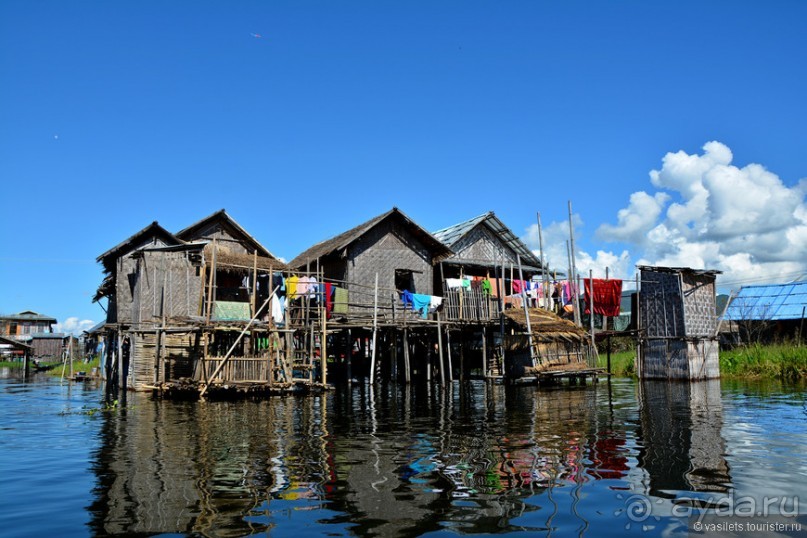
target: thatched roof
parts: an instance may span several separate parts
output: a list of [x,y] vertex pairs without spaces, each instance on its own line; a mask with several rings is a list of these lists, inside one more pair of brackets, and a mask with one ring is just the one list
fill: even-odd
[[[289,266],[273,257],[268,257],[259,255],[256,257],[252,255],[236,253],[229,250],[226,245],[217,243],[215,249],[216,251],[215,256],[217,268],[239,268],[252,270],[253,266],[263,270],[274,270],[285,271],[289,270]],[[213,252],[214,248],[212,243],[208,243],[204,248],[204,256],[207,263],[211,265],[213,258]]]
[[346,248],[383,222],[388,219],[399,219],[433,254],[435,262],[452,254],[451,250],[434,236],[418,225],[395,206],[389,211],[377,216],[349,230],[329,239],[314,245],[294,258],[289,264],[292,268],[302,268],[309,262]]
[[199,233],[210,226],[212,224],[216,223],[227,229],[235,237],[242,240],[253,249],[257,251],[259,256],[267,257],[276,259],[276,257],[272,254],[230,216],[224,208],[175,233],[177,237],[185,241],[193,241],[201,238]]
[[[576,340],[582,340],[587,338],[587,332],[582,328],[577,326],[572,322],[564,319],[552,312],[542,308],[529,308],[530,320],[530,327],[534,336],[547,335]],[[514,308],[505,310],[505,316],[510,320],[526,330],[526,316],[523,308]]]
[[109,269],[109,264],[119,257],[153,242],[154,239],[161,239],[166,245],[180,245],[184,242],[169,232],[155,221],[152,223],[97,257],[96,261],[103,263],[105,268]]

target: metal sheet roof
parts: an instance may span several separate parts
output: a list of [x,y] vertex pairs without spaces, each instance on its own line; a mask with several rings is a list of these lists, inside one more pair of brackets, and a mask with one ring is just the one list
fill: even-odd
[[766,320],[787,320],[800,319],[807,304],[807,282],[794,282],[786,284],[751,286],[741,288],[727,309],[723,319],[737,321]]
[[453,245],[481,223],[488,227],[501,241],[520,256],[524,264],[538,270],[541,266],[540,262],[532,251],[491,211],[484,214],[446,228],[436,231],[432,235],[449,247],[453,247]]

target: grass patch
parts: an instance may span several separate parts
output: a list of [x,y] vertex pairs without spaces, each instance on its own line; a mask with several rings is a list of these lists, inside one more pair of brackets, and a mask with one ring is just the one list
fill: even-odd
[[[791,381],[807,379],[807,347],[787,344],[765,345],[758,344],[720,352],[719,358],[721,377],[744,379],[773,379],[785,381]],[[636,377],[634,365],[635,351],[623,351],[611,354],[611,371],[615,376],[626,377]],[[602,352],[598,358],[598,367],[606,368],[607,363],[606,354]]]
[[771,345],[761,345],[757,344],[728,351],[720,351],[720,368],[722,376],[731,377],[777,379],[789,381],[807,378],[807,347],[783,344]]
[[[100,367],[100,358],[96,357],[89,362],[84,362],[83,360],[73,361],[73,373],[81,371],[90,373],[94,367]],[[63,370],[65,376],[70,376],[70,366],[69,362],[64,365],[60,361],[47,371],[48,375],[57,377],[61,377]]]
[[[615,376],[624,377],[635,377],[635,372],[634,364],[635,356],[635,351],[611,352],[611,371]],[[603,368],[607,368],[607,353],[601,353],[598,357],[598,367]]]

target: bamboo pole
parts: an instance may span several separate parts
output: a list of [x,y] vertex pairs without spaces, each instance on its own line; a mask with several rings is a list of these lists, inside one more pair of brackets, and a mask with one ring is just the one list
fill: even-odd
[[549,309],[548,296],[549,292],[548,285],[549,281],[545,262],[544,253],[540,212],[538,212],[537,217],[539,237],[539,246],[542,275],[542,280],[541,280],[543,289],[542,291],[544,308]]
[[525,314],[525,318],[528,337],[528,342],[530,361],[533,368],[536,366],[536,358],[533,346],[533,341],[530,316],[527,301],[527,297],[523,279],[522,266],[519,253],[517,255],[517,259],[519,274],[519,279],[521,282],[522,289],[521,293],[523,306]]
[[[232,352],[243,337],[248,331],[254,321],[256,321],[257,317],[253,316],[250,320],[247,325],[232,344],[223,358],[213,373],[210,377],[212,379],[216,379],[215,378],[228,361]],[[279,287],[275,287],[271,294],[264,302],[261,307],[261,311],[275,294],[278,288]],[[206,383],[203,387],[200,393],[200,397],[204,395],[210,385]]]
[[438,348],[438,361],[440,369],[441,386],[445,386],[445,369],[443,355],[442,330],[440,317],[440,313],[438,310],[437,315],[437,326]]
[[[320,365],[322,368],[322,384],[325,385],[328,381],[328,330],[327,325],[328,321],[325,314],[325,307],[323,304],[325,300],[323,296],[323,301],[319,304],[320,318],[322,321],[322,340],[319,345],[319,355]],[[317,264],[319,264],[319,258],[317,258]]]
[[589,295],[590,327],[590,335],[592,350],[595,346],[594,325],[594,291],[593,274],[593,270],[590,269],[589,288]]
[[482,329],[482,368],[483,378],[488,378],[487,363],[487,326],[483,324]]
[[571,273],[570,277],[574,284],[571,291],[574,308],[575,320],[576,325],[581,326],[581,317],[579,311],[579,302],[577,286],[577,276],[575,258],[574,228],[572,218],[572,205],[570,199],[568,202],[569,221],[570,233],[570,243]]
[[404,328],[403,333],[404,359],[405,377],[405,381],[408,385],[411,381],[410,360],[409,349],[408,332],[408,328]]
[[373,321],[372,348],[370,376],[370,385],[374,383],[376,352],[377,330],[378,293],[378,272],[375,275],[375,289],[374,298]]
[[447,379],[450,384],[453,380],[453,369],[451,353],[450,328],[446,328],[447,346]]

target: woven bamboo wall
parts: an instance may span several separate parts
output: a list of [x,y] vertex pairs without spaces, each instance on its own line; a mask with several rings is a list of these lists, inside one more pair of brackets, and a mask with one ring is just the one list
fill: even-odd
[[717,330],[716,297],[715,280],[714,276],[686,273],[682,274],[684,297],[684,308],[686,323],[686,336],[706,336],[711,337],[715,335]]
[[484,226],[478,225],[469,233],[451,246],[455,253],[449,260],[472,261],[500,265],[503,257],[506,266],[515,265],[517,261],[516,254],[488,229]]
[[643,341],[641,345],[641,354],[643,361],[641,372],[642,377],[646,379],[678,379],[685,380],[720,378],[718,353],[719,349],[717,338],[677,338],[675,339],[652,339]]
[[[379,279],[379,301],[384,300],[395,286],[395,269],[403,269],[416,271],[413,275],[415,286],[415,293],[433,295],[433,273],[432,258],[427,248],[405,228],[399,224],[388,221],[376,227],[352,246],[347,263],[347,273],[349,282],[367,286],[363,288],[351,287],[349,302],[366,304],[369,308],[359,308],[351,307],[351,313],[368,313],[372,311],[374,282],[377,271]],[[362,293],[354,293],[355,289]]]
[[677,273],[657,272],[642,270],[641,275],[641,292],[639,296],[642,328],[646,331],[647,338],[658,337],[681,337],[685,335],[684,311],[680,288],[679,276]]
[[201,280],[195,265],[189,261],[186,252],[149,251],[143,253],[143,257],[139,265],[135,298],[133,302],[134,316],[132,322],[141,327],[156,326],[161,320],[162,316],[168,318],[198,315]]
[[[161,348],[160,381],[167,381],[193,377],[193,363],[197,356],[194,333],[161,334]],[[129,335],[133,342],[131,353],[128,386],[136,390],[142,390],[154,384],[154,365],[156,353],[156,333],[140,333]]]

